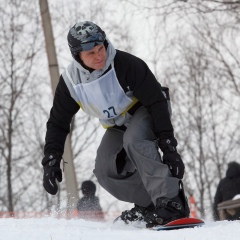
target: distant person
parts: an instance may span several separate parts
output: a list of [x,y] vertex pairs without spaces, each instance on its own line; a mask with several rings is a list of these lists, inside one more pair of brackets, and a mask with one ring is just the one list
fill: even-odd
[[[220,220],[220,217],[217,208],[218,204],[224,202],[222,201],[232,200],[236,195],[240,194],[240,165],[236,162],[231,162],[228,164],[228,168],[226,172],[226,177],[221,180],[218,185],[214,200],[214,205],[213,209],[214,213],[214,220]],[[233,215],[229,214],[226,210],[226,220],[233,220],[240,219],[240,209],[236,209],[236,214]]]
[[104,215],[101,207],[99,202],[99,198],[96,196],[95,195],[96,190],[96,186],[92,181],[88,180],[83,182],[81,188],[82,194],[85,196],[79,200],[77,204],[77,206],[78,214],[80,218],[89,219],[103,220],[104,219]]

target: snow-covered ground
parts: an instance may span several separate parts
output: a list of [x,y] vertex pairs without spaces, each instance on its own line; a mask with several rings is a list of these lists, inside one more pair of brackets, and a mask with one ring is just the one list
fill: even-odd
[[65,219],[58,219],[51,217],[45,217],[47,218],[31,219],[20,219],[4,218],[0,219],[0,239],[3,240],[159,240],[227,240],[238,240],[240,237],[240,221],[236,221],[230,222],[226,221],[216,222],[207,222],[204,226],[191,229],[187,229],[164,231],[159,232],[145,229],[134,228],[133,226],[127,226],[121,223],[112,224],[112,222],[106,222],[102,223],[98,222],[92,222],[79,219],[73,219],[69,220]]

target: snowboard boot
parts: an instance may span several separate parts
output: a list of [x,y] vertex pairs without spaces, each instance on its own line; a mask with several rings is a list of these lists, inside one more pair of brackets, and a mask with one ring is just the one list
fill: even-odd
[[171,199],[165,197],[161,197],[157,199],[156,203],[155,210],[151,212],[146,214],[144,218],[145,222],[147,222],[146,227],[149,228],[159,225],[164,225],[174,220],[176,220],[182,218],[189,217],[190,212],[188,204],[183,189],[180,189],[179,194],[175,197]]
[[127,210],[123,212],[122,213],[117,219],[121,219],[123,221],[127,224],[128,224],[132,222],[140,221],[144,221],[144,218],[146,214],[152,212],[154,210],[154,206],[152,202],[148,207],[142,207],[136,204],[134,206],[131,210]]

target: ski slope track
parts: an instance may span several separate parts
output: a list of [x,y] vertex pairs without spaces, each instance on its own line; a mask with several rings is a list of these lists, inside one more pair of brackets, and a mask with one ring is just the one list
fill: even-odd
[[3,240],[76,240],[216,240],[236,240],[240,239],[240,221],[227,221],[211,222],[205,221],[205,225],[198,227],[166,231],[155,231],[136,227],[119,222],[114,224],[111,222],[94,222],[77,219],[73,219],[69,220],[65,219],[58,219],[50,217],[45,218],[35,219],[22,219],[4,218],[0,219],[0,239]]

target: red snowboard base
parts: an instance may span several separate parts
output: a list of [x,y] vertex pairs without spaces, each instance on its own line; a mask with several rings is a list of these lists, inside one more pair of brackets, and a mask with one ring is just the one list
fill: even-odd
[[192,228],[197,226],[201,226],[204,225],[204,221],[200,220],[202,219],[192,218],[184,218],[176,220],[175,220],[168,223],[164,225],[162,225],[156,226],[150,229],[158,231],[163,230],[170,230],[186,228]]

